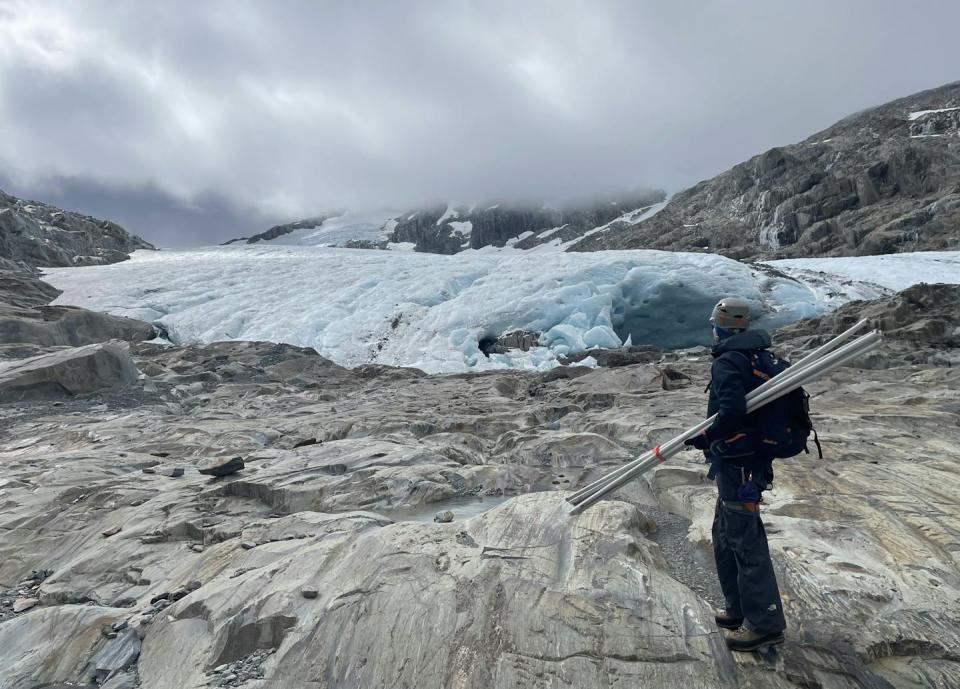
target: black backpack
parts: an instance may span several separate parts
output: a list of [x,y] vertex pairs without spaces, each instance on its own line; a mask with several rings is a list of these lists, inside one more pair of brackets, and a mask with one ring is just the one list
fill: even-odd
[[[751,424],[759,433],[759,441],[768,451],[772,458],[791,458],[803,452],[809,453],[808,441],[812,432],[819,457],[823,458],[822,450],[809,413],[809,394],[801,387],[761,407],[750,414]],[[754,388],[789,368],[790,362],[775,356],[767,350],[756,350],[748,354],[742,353],[749,359],[753,374],[756,378]]]

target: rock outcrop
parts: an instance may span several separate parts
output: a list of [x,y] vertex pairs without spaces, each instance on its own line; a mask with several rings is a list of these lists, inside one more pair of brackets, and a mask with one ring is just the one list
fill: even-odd
[[873,301],[857,301],[849,303],[826,315],[807,319],[780,329],[779,334],[787,338],[837,332],[849,327],[862,319],[868,319],[885,333],[888,338],[924,346],[953,348],[960,347],[960,285],[929,284],[921,283],[889,297]]
[[797,144],[774,148],[722,174],[675,195],[660,213],[631,226],[586,237],[570,249],[576,251],[631,248],[710,251],[736,258],[774,258],[834,255],[858,255],[960,248],[960,81],[855,114]]
[[115,339],[133,342],[151,339],[156,336],[156,329],[150,324],[140,321],[68,306],[40,306],[34,309],[7,309],[0,303],[0,344],[31,343],[43,346],[81,346]]
[[777,334],[779,341],[787,343],[795,351],[805,350],[829,338],[829,334],[847,329],[861,319],[867,319],[886,334],[886,346],[879,352],[870,355],[859,365],[880,368],[910,364],[932,363],[942,366],[960,366],[960,285],[918,284],[892,296],[874,301],[854,301],[824,316],[807,319],[780,329]]
[[591,203],[570,204],[564,207],[552,208],[542,206],[503,203],[482,207],[452,207],[445,205],[424,209],[399,217],[390,236],[390,242],[414,244],[417,251],[446,254],[452,254],[468,249],[479,249],[487,246],[502,247],[507,245],[522,249],[529,249],[541,244],[569,242],[595,230],[615,228],[642,214],[664,199],[665,195],[662,191],[644,191]]
[[224,244],[243,242],[250,244],[277,239],[298,230],[325,229],[324,222],[338,226],[323,237],[323,245],[363,249],[387,249],[391,243],[422,252],[452,254],[469,249],[512,246],[526,250],[540,245],[569,243],[589,233],[611,230],[643,215],[666,197],[663,191],[644,190],[591,201],[573,202],[556,207],[535,204],[507,203],[479,206],[451,206],[446,204],[399,213],[392,218],[385,214],[350,214],[322,216],[277,226],[253,237],[232,239]]
[[15,309],[31,309],[35,307],[47,305],[63,292],[26,272],[0,271],[0,308]]
[[59,398],[65,395],[80,395],[103,389],[129,385],[137,379],[138,373],[129,354],[127,343],[111,342],[59,350],[33,357],[0,363],[0,402],[17,402],[36,399]]
[[70,306],[47,306],[61,292],[43,281],[24,273],[0,273],[0,359],[28,355],[44,347],[74,347],[114,340],[134,342],[156,338],[156,327],[144,322]]
[[0,259],[3,263],[0,268],[74,266],[113,263],[128,259],[130,253],[139,249],[155,249],[152,245],[131,234],[115,223],[64,210],[38,202],[21,200],[0,191]]
[[[765,496],[764,516],[790,627],[786,644],[773,655],[729,654],[709,610],[721,600],[708,562],[714,491],[698,453],[683,453],[579,516],[570,517],[564,496],[703,417],[709,360],[703,349],[660,353],[658,361],[600,369],[573,367],[542,373],[506,371],[440,377],[377,365],[344,370],[308,349],[265,343],[228,342],[196,347],[130,345],[142,381],[81,396],[0,405],[0,689],[85,684],[92,676],[127,687],[255,686],[265,689],[321,687],[530,687],[645,686],[916,689],[959,686],[960,584],[958,569],[960,466],[960,369],[931,361],[890,361],[891,368],[843,368],[808,388],[826,460],[803,456],[777,463],[775,490]],[[933,327],[911,328],[909,323],[947,317],[952,297],[933,286],[856,310],[899,326],[917,350],[956,351]],[[848,317],[841,313],[835,323],[806,324],[781,334],[787,347],[806,348]],[[243,470],[216,478],[200,474],[211,457],[243,460]]]
[[254,244],[261,241],[269,241],[301,229],[313,229],[322,225],[324,221],[333,216],[318,216],[298,221],[274,226],[264,232],[248,237],[234,238],[223,243],[223,245],[229,245],[242,242],[249,244]]

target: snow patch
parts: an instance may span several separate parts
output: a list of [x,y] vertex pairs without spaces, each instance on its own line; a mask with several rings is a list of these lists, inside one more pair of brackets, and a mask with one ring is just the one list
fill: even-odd
[[605,224],[597,227],[585,232],[580,236],[557,246],[562,250],[577,243],[583,239],[598,233],[607,231],[613,226],[618,223],[636,224],[649,218],[652,217],[662,210],[668,204],[669,198],[659,203],[628,211]]
[[915,121],[932,114],[955,111],[960,110],[960,107],[949,107],[947,108],[935,109],[911,112],[908,116],[908,121]]
[[472,234],[473,225],[472,221],[455,221],[447,223],[455,233],[456,232],[464,237],[468,237]]
[[667,206],[669,202],[669,197],[663,201],[656,204],[633,211],[633,215],[628,221],[635,224],[644,221],[657,214]]
[[525,231],[518,236],[508,239],[505,243],[505,247],[514,247],[518,243],[531,236],[535,233],[532,231]]
[[448,205],[444,213],[440,217],[435,224],[438,226],[442,225],[445,221],[451,218],[455,218],[459,217],[459,213],[452,206]]
[[537,239],[543,239],[548,237],[554,234],[560,230],[564,227],[566,227],[566,224],[560,226],[549,229],[542,232],[537,235]]

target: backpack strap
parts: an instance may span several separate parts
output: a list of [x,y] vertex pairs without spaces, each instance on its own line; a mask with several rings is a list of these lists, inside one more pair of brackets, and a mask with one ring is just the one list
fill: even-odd
[[738,350],[733,350],[733,353],[739,354],[746,360],[751,373],[753,376],[761,381],[758,386],[770,380],[771,376],[763,370],[764,366],[761,362],[761,353],[768,351],[761,349],[759,350],[753,350],[748,353]]
[[813,433],[814,442],[817,448],[818,458],[822,460],[824,457],[821,444],[819,440],[818,435],[816,429],[811,426],[811,429]]

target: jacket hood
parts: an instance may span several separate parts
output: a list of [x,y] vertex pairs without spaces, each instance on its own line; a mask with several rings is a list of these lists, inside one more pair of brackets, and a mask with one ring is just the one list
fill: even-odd
[[714,345],[711,350],[714,357],[719,356],[726,352],[733,351],[750,351],[769,348],[772,343],[771,337],[767,331],[762,329],[756,329],[754,330],[748,330],[731,336]]

